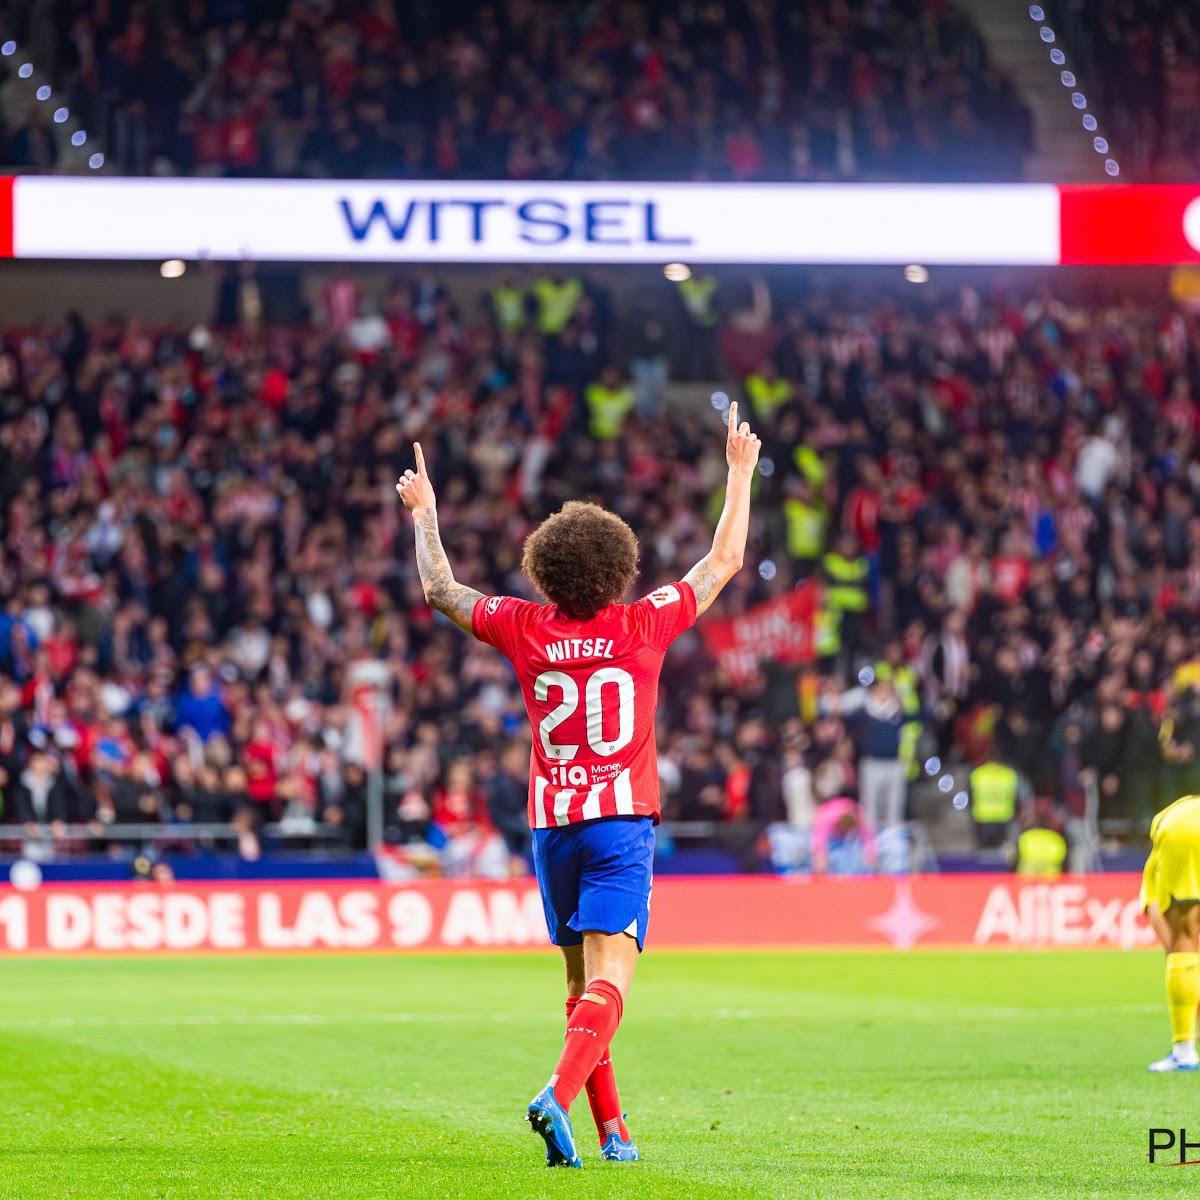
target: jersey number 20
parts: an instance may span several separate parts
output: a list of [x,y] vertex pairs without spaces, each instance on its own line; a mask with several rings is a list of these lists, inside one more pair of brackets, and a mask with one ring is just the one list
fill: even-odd
[[[587,739],[591,749],[597,756],[608,757],[618,752],[632,740],[634,729],[634,682],[629,672],[617,667],[604,667],[589,675],[585,688],[585,708]],[[579,704],[579,689],[574,677],[559,671],[547,671],[540,674],[534,682],[534,697],[541,702],[548,701],[550,688],[556,688],[562,693],[562,701],[538,724],[541,741],[547,757],[562,760],[573,760],[579,749],[578,744],[556,744],[549,735],[575,712]],[[618,727],[616,737],[610,740],[604,738],[604,702],[612,687],[616,687],[618,703]]]

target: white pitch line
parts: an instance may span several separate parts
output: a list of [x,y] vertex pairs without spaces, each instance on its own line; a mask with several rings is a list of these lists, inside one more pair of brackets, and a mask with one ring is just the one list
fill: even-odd
[[[528,1023],[535,1020],[562,1020],[558,1013],[546,1012],[440,1013],[414,1012],[321,1014],[307,1013],[276,1013],[122,1016],[46,1017],[0,1019],[0,1030],[47,1029],[220,1027],[227,1026],[324,1026],[350,1024],[394,1025],[431,1024]],[[1007,1007],[953,1008],[957,1018],[967,1017],[1003,1019],[1052,1016],[1118,1016],[1160,1013],[1161,1004],[1035,1008]],[[776,1010],[727,1009],[701,1010],[663,1010],[649,1009],[637,1012],[634,1020],[795,1020],[798,1013]],[[941,1019],[950,1010],[925,1007],[911,1015]]]
[[[111,1016],[16,1018],[0,1019],[0,1029],[75,1028],[108,1028],[222,1026],[315,1026],[349,1024],[441,1024],[524,1023],[538,1019],[561,1021],[561,1015],[551,1012],[540,1013],[496,1012],[490,1014],[472,1013],[428,1013],[394,1012],[332,1014],[284,1013],[154,1016]],[[673,1011],[659,1010],[640,1015],[674,1019],[686,1017],[720,1020],[744,1020],[789,1017],[787,1013],[745,1010]]]

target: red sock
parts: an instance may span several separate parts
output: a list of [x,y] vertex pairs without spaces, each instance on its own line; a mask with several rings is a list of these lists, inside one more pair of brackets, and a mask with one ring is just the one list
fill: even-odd
[[603,979],[589,984],[586,992],[578,1000],[566,1030],[563,1050],[550,1083],[556,1100],[567,1111],[602,1058],[614,1035],[622,1015],[623,1001],[618,989]]
[[[617,1132],[623,1141],[629,1141],[628,1129],[625,1125],[611,1058],[610,1047],[606,1047],[600,1061],[586,1081],[587,1096],[601,1146],[612,1132]],[[566,1003],[566,1014],[569,1022],[579,998],[568,997]]]

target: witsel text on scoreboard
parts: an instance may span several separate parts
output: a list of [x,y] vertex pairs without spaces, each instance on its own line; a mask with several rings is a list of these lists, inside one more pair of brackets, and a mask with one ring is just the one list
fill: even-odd
[[126,260],[153,259],[376,262],[631,263],[1023,265],[1200,263],[1200,185],[895,185],[562,182],[360,181],[34,177],[0,177],[0,257]]

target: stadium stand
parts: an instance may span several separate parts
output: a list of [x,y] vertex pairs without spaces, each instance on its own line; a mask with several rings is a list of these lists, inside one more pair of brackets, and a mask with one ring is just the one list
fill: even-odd
[[1200,20],[1192,7],[1147,0],[1119,4],[1116,0],[1053,0],[1045,8],[1063,35],[1090,93],[1099,98],[1106,129],[1128,175],[1136,179],[1183,183],[1194,180],[1200,167]]
[[[52,5],[17,5],[0,22],[0,34],[17,40],[81,123],[102,136],[109,168],[125,173],[347,177],[778,179],[1018,179],[1031,141],[1031,122],[1009,79],[992,67],[976,29],[951,4],[914,0],[884,6],[863,2],[792,5],[770,0],[719,0],[697,5],[668,0],[646,5],[421,3],[417,0],[377,0],[357,5],[256,4],[71,5],[66,15]],[[23,170],[52,170],[61,155],[49,109],[15,73],[22,55],[0,59],[0,164]]]
[[[350,277],[333,277],[309,322],[263,325],[252,268],[241,269],[213,326],[156,329],[133,320],[7,329],[0,333],[0,500],[5,515],[0,626],[0,765],[6,820],[29,822],[28,835],[69,848],[68,824],[165,823],[184,842],[191,823],[234,819],[243,854],[254,856],[260,822],[281,817],[334,844],[361,845],[365,836],[364,770],[351,728],[348,664],[367,655],[387,662],[393,706],[386,728],[387,833],[406,869],[505,872],[526,841],[520,819],[526,736],[520,699],[504,662],[437,619],[424,606],[393,484],[420,436],[439,487],[447,545],[462,580],[485,591],[528,592],[517,568],[523,534],[567,498],[592,495],[630,520],[642,540],[644,589],[678,577],[705,551],[722,465],[713,409],[676,401],[672,381],[718,369],[742,392],[766,443],[748,564],[713,614],[717,620],[815,579],[824,585],[812,668],[768,666],[735,681],[717,670],[699,635],[686,635],[667,659],[661,708],[662,775],[668,816],[717,833],[747,866],[760,862],[762,830],[807,829],[819,805],[885,782],[880,756],[918,777],[927,762],[961,788],[974,764],[1007,764],[1069,829],[1086,818],[1090,793],[1110,831],[1133,836],[1166,797],[1200,788],[1200,529],[1195,500],[1197,317],[1156,308],[1079,306],[1047,294],[834,305],[724,273],[691,309],[668,284],[616,305],[602,276],[497,274],[478,308],[460,304],[432,273],[364,298]],[[713,320],[721,362],[693,361],[694,330]],[[888,743],[888,725],[924,728],[919,742]],[[957,810],[938,792],[930,830]]]

